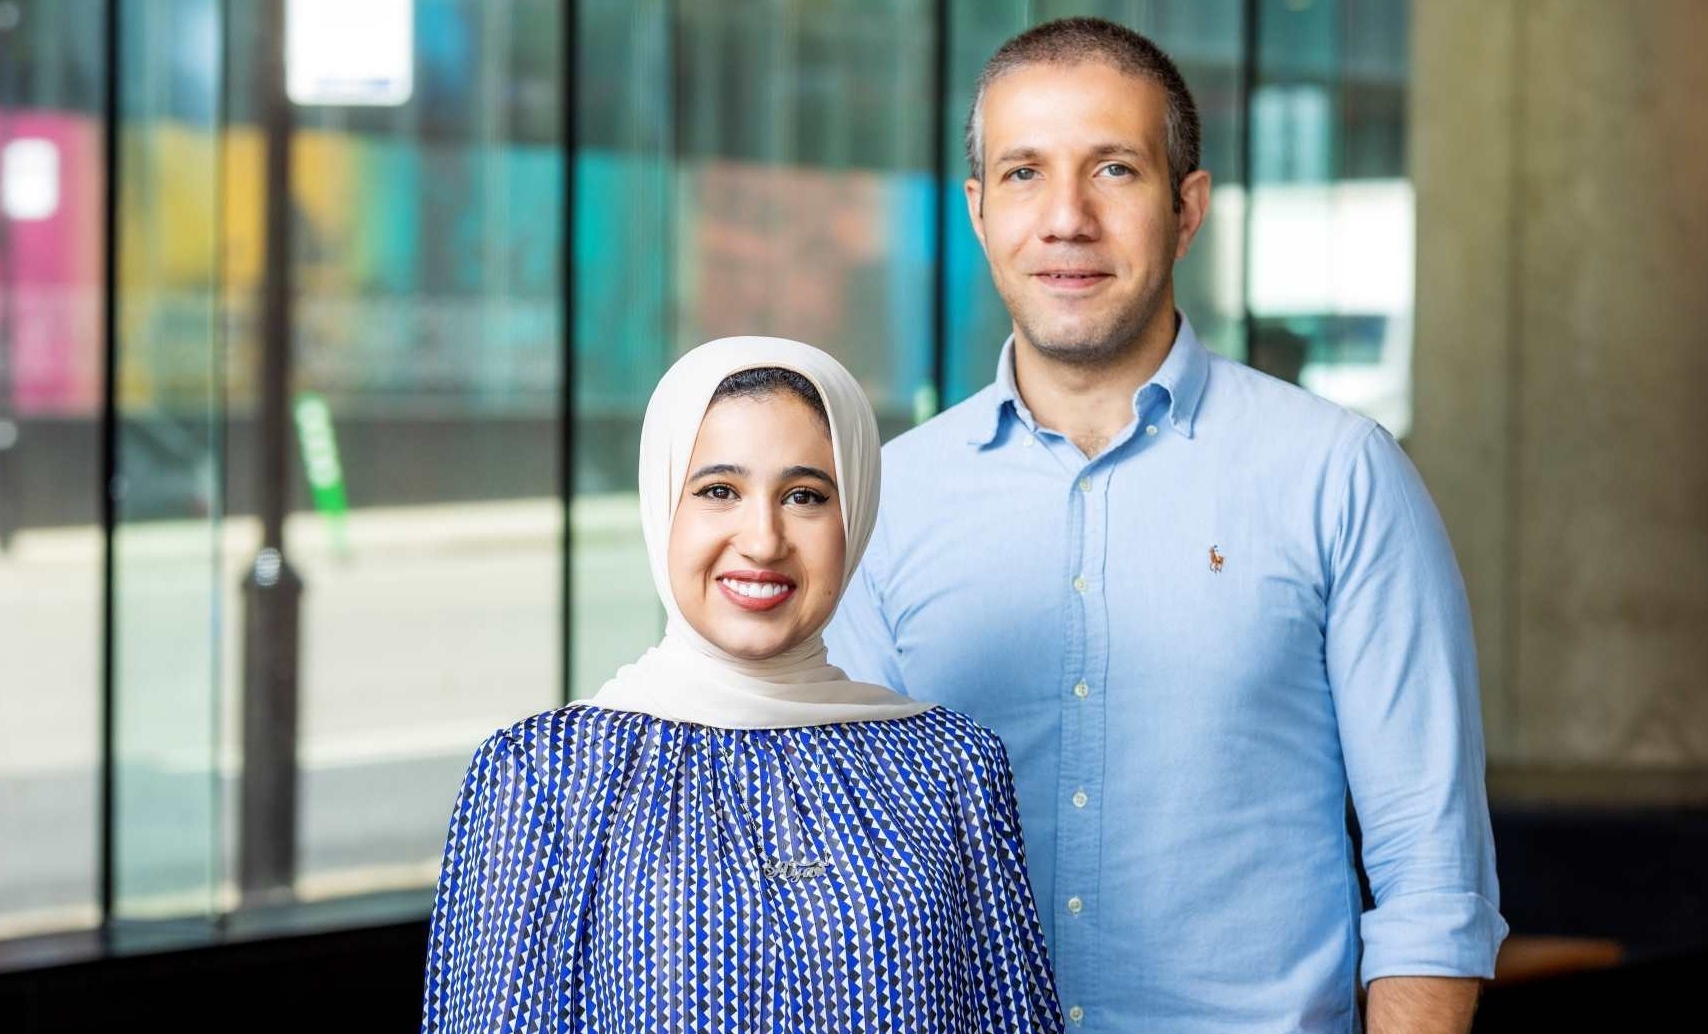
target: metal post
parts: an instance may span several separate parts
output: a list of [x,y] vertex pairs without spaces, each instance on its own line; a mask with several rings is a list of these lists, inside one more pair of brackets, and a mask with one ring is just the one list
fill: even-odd
[[937,0],[934,10],[935,23],[931,88],[934,107],[932,125],[932,245],[933,251],[931,388],[934,394],[930,414],[923,414],[916,409],[915,417],[936,415],[950,401],[948,359],[950,327],[948,313],[950,220],[952,207],[950,186],[962,180],[953,167],[949,141],[950,65],[952,54],[950,34],[952,21],[951,0]]
[[574,537],[573,504],[575,496],[576,444],[574,409],[576,368],[575,355],[575,305],[576,163],[579,149],[578,88],[578,21],[582,4],[571,0],[561,10],[561,48],[559,96],[561,107],[561,152],[564,170],[559,271],[562,312],[560,350],[561,373],[558,413],[560,432],[558,439],[559,454],[558,487],[563,507],[563,527],[560,545],[562,555],[559,617],[560,701],[569,703],[574,689],[573,667],[574,645],[572,603]]
[[[6,550],[13,531],[7,485],[8,453],[17,446],[21,428],[12,415],[12,380],[10,372],[14,337],[14,312],[20,297],[13,280],[14,264],[9,241],[9,215],[0,210],[0,554]],[[0,148],[10,142],[6,124],[18,94],[12,88],[19,62],[12,59],[9,52],[16,37],[18,14],[14,8],[7,19],[0,22]]]
[[285,0],[266,0],[257,66],[261,69],[266,153],[265,260],[258,426],[258,509],[263,543],[244,581],[243,764],[239,819],[239,886],[245,907],[289,900],[292,895],[296,851],[299,621],[302,582],[284,557],[283,527],[291,490],[289,400],[291,383],[292,261],[289,163],[293,117],[285,86]]
[[118,403],[117,305],[119,266],[119,163],[121,71],[118,0],[104,4],[103,34],[102,135],[102,395],[100,449],[101,477],[98,500],[102,528],[100,690],[99,888],[98,897],[103,944],[111,937],[117,902],[117,816],[116,625],[114,536],[120,507],[115,490],[117,479]]

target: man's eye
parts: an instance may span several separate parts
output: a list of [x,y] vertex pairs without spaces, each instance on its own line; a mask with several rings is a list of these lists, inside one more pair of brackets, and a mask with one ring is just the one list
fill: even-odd
[[1008,172],[1008,179],[1016,181],[1029,181],[1035,178],[1037,173],[1035,169],[1023,167]]
[[1117,163],[1113,163],[1104,167],[1103,172],[1111,176],[1118,177],[1127,177],[1135,174],[1132,168],[1123,164]]

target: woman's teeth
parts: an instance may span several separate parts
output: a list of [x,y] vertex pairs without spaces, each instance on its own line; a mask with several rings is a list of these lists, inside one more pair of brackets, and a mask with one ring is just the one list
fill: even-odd
[[738,594],[748,598],[763,599],[773,598],[791,590],[790,586],[784,583],[770,582],[753,582],[726,578],[719,581]]

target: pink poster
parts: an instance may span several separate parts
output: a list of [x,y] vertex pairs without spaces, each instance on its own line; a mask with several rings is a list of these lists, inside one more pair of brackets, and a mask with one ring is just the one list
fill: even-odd
[[0,340],[9,374],[10,408],[16,415],[93,415],[100,405],[102,270],[102,143],[99,120],[81,114],[25,110],[0,113]]

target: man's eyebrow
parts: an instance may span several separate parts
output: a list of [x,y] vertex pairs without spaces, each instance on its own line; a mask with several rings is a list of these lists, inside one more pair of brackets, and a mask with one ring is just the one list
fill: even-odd
[[782,473],[781,480],[792,480],[798,478],[815,479],[835,488],[835,481],[829,474],[819,468],[803,465],[796,465],[785,469]]
[[1146,151],[1128,144],[1111,142],[1096,145],[1092,149],[1093,155],[1100,158],[1120,156],[1140,160],[1144,160],[1147,156]]
[[1036,147],[1022,146],[1008,149],[1000,154],[993,160],[992,165],[998,165],[1017,162],[1036,161],[1042,154]]
[[[1145,149],[1130,144],[1117,142],[1107,142],[1093,145],[1090,150],[1094,158],[1123,157],[1139,161],[1147,160],[1148,155]],[[1003,165],[1011,163],[1038,161],[1042,156],[1041,150],[1032,146],[1019,146],[1003,151],[992,161],[992,165]]]
[[688,480],[695,480],[705,477],[727,475],[741,477],[746,477],[750,473],[746,468],[737,464],[723,463],[718,463],[705,466],[694,472]]

